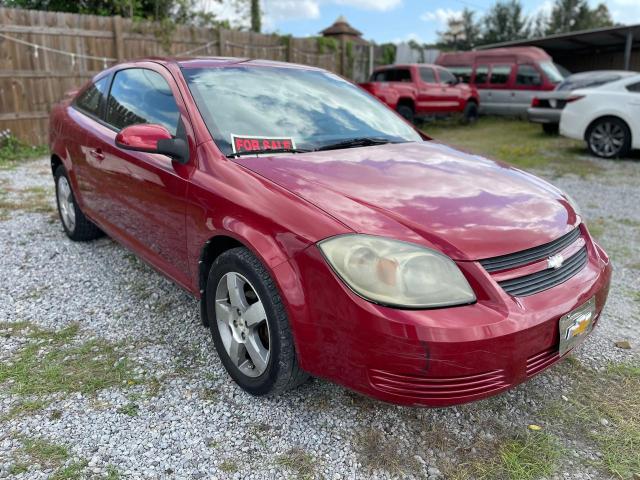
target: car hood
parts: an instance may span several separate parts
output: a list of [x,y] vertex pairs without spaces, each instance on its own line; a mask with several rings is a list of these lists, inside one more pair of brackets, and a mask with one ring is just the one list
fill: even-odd
[[519,251],[549,242],[570,231],[578,222],[575,212],[560,191],[543,180],[509,166],[475,155],[464,153],[433,141],[427,141],[277,156],[244,157],[234,160],[258,174],[267,178],[317,206],[356,232],[390,237],[422,244],[439,250],[457,260],[477,260]]

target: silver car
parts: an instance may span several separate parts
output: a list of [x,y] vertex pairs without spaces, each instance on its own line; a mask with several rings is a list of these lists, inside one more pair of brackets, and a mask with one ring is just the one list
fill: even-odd
[[557,134],[558,132],[561,114],[564,107],[573,90],[584,88],[593,88],[637,74],[637,72],[610,70],[599,70],[595,71],[583,72],[571,75],[563,80],[553,91],[541,93],[534,97],[527,111],[529,121],[541,124],[544,132],[548,134]]

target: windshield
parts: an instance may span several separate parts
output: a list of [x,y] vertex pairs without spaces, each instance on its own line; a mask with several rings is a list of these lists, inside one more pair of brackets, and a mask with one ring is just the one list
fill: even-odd
[[396,142],[407,141],[422,141],[417,132],[386,107],[356,86],[329,72],[282,67],[235,66],[220,68],[184,68],[183,74],[207,126],[214,140],[223,153],[230,156],[238,151],[237,145],[253,141],[267,142],[282,149],[297,149],[312,150],[351,139],[369,137]]
[[551,62],[540,62],[539,65],[542,69],[550,82],[553,83],[558,83],[562,81],[564,77],[555,64]]

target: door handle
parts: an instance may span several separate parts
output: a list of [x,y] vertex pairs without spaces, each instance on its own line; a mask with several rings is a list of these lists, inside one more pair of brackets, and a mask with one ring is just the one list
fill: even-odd
[[104,152],[103,154],[102,149],[98,148],[97,149],[93,149],[89,152],[91,156],[98,160],[103,160],[105,157]]

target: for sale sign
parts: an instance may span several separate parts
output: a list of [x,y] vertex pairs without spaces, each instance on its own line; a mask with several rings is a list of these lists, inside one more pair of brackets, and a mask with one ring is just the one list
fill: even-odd
[[295,143],[293,139],[289,137],[269,137],[259,136],[239,135],[231,134],[232,147],[234,153],[249,153],[254,151],[262,153],[272,151],[279,152],[295,150]]

